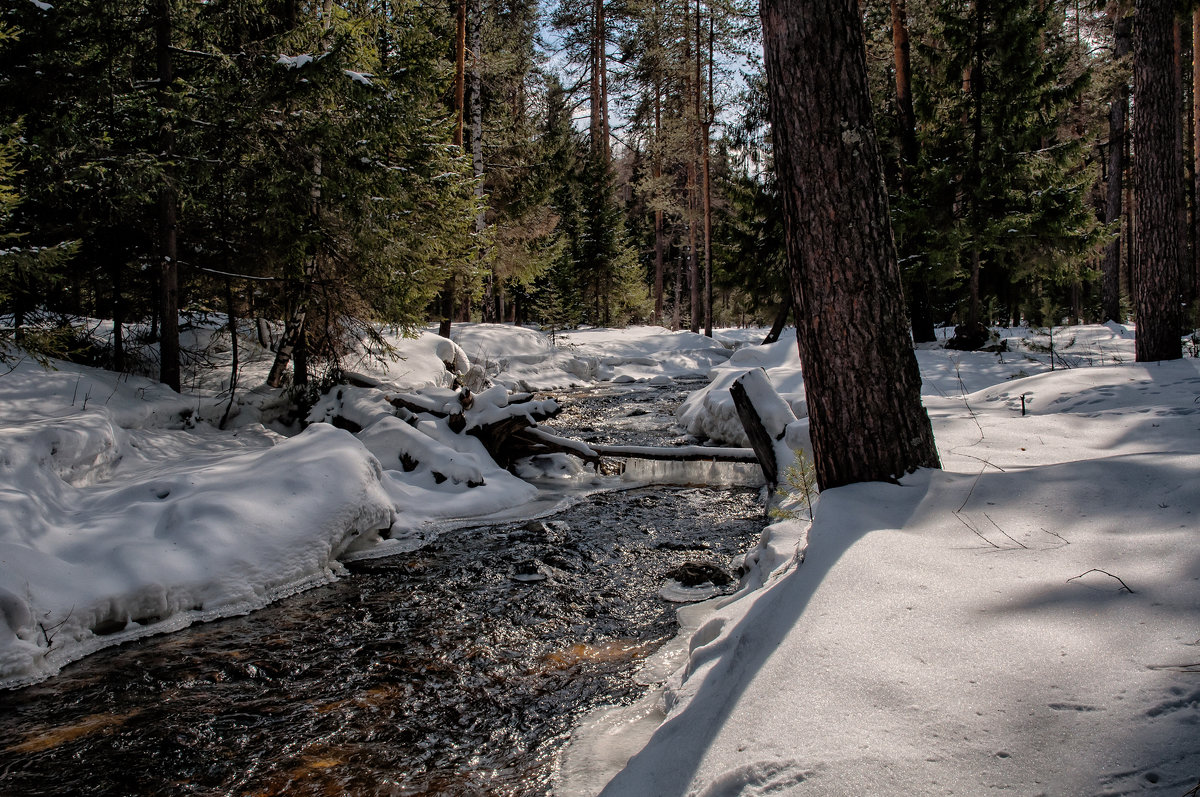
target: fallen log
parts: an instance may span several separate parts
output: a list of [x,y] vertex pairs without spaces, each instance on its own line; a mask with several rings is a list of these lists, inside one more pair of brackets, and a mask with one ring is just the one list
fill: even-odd
[[694,445],[671,447],[630,446],[618,445],[602,445],[592,444],[591,448],[601,456],[619,458],[631,458],[666,461],[705,461],[754,463],[758,462],[755,451],[750,448],[738,448]]
[[641,459],[663,461],[704,461],[754,463],[758,461],[752,449],[692,445],[688,446],[662,447],[629,445],[614,445],[587,443],[551,433],[535,426],[519,430],[513,437],[528,444],[532,453],[566,453],[595,464],[603,457],[625,459]]

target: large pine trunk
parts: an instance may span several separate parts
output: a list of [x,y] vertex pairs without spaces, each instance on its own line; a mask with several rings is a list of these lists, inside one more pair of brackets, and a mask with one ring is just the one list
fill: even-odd
[[[654,323],[660,324],[664,323],[664,211],[659,207],[654,210],[655,235],[654,252],[655,261],[654,296],[655,308]],[[655,112],[653,154],[653,178],[657,190],[662,174],[662,90],[656,78],[654,89],[654,104]]]
[[817,479],[821,489],[862,481],[895,479],[919,467],[939,467],[930,422],[920,400],[920,376],[907,330],[898,265],[889,226],[888,206],[868,96],[863,33],[855,0],[763,0],[764,43],[778,178],[784,203],[791,288],[797,311],[797,331],[804,374]]
[[1137,107],[1133,125],[1133,148],[1135,153],[1134,186],[1136,250],[1134,264],[1134,306],[1137,327],[1136,360],[1142,362],[1181,358],[1180,329],[1181,231],[1179,221],[1181,162],[1178,107],[1179,75],[1174,63],[1174,35],[1175,5],[1165,0],[1139,0],[1133,27],[1134,85]]
[[[1119,225],[1122,212],[1123,179],[1125,164],[1126,119],[1129,99],[1129,85],[1123,79],[1114,89],[1109,112],[1109,147],[1107,155],[1108,180],[1106,187],[1106,202],[1105,223]],[[1121,321],[1120,304],[1120,283],[1121,237],[1118,231],[1105,247],[1101,271],[1101,294],[1102,314],[1106,320]],[[1114,61],[1129,54],[1131,40],[1131,23],[1123,3],[1114,7]]]
[[1196,9],[1192,16],[1192,97],[1193,101],[1191,122],[1192,130],[1192,150],[1190,154],[1193,163],[1192,208],[1192,236],[1193,244],[1191,264],[1192,296],[1200,306],[1200,9]]

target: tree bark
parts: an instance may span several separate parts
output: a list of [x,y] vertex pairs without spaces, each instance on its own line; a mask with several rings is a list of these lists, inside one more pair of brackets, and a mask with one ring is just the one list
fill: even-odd
[[[476,179],[474,195],[479,204],[475,220],[475,230],[477,243],[483,240],[483,234],[486,228],[486,207],[483,201],[484,191],[483,181],[484,165],[482,142],[483,135],[482,118],[482,79],[481,68],[483,5],[481,0],[470,0],[468,25],[469,47],[471,54],[470,87],[471,147],[473,173]],[[501,298],[502,289],[499,276],[493,267],[490,277],[491,297],[490,306],[484,305],[485,320],[503,321]],[[482,265],[478,262],[484,255],[478,246],[474,249],[477,267]]]
[[[972,0],[971,6],[974,17],[975,36],[973,42],[972,65],[966,78],[971,97],[970,103],[972,148],[967,176],[968,214],[971,219],[970,228],[973,234],[981,228],[978,204],[970,192],[977,190],[982,181],[983,113],[984,80],[983,65],[984,11],[980,6],[979,0]],[[981,253],[978,240],[971,241],[969,285],[970,291],[967,324],[968,329],[975,331],[980,323],[981,307],[980,281],[981,277]]]
[[179,305],[177,251],[177,201],[173,161],[174,155],[174,134],[168,111],[170,87],[173,80],[173,67],[171,53],[172,22],[170,0],[158,0],[158,13],[156,23],[156,51],[158,71],[158,97],[160,118],[159,141],[162,162],[163,182],[159,195],[161,328],[159,341],[160,349],[160,381],[177,392],[180,388],[179,339],[178,321]]
[[1176,359],[1182,356],[1180,340],[1180,276],[1179,181],[1182,171],[1178,132],[1179,73],[1175,68],[1173,52],[1174,5],[1166,0],[1139,0],[1133,26],[1134,85],[1137,107],[1133,125],[1133,147],[1137,155],[1134,171],[1134,187],[1137,242],[1134,265],[1134,306],[1137,327],[1136,358],[1139,362]]
[[918,468],[939,466],[931,425],[920,399],[920,375],[908,335],[898,266],[889,225],[888,205],[868,94],[862,26],[854,0],[763,0],[764,49],[779,183],[784,204],[791,289],[796,306],[798,343],[804,370],[817,481],[821,489],[862,481],[893,480]]
[[761,345],[767,345],[778,341],[786,325],[787,320],[791,312],[791,303],[790,296],[784,300],[774,318],[771,326]]
[[608,101],[607,60],[607,33],[604,0],[593,0],[593,39],[591,43],[590,108],[590,131],[593,151],[600,155],[606,164],[611,161]]
[[[915,115],[911,91],[911,78],[910,43],[905,0],[891,0],[890,5],[892,27],[897,111],[901,147],[900,190],[906,195],[911,194],[914,170],[918,169],[919,151]],[[908,298],[911,330],[916,342],[930,342],[936,339],[933,317],[929,301],[929,282],[924,264],[918,260],[909,270],[910,291]]]
[[599,19],[598,44],[599,50],[598,54],[600,74],[602,151],[605,163],[611,162],[611,135],[609,115],[609,97],[607,63],[607,25],[605,9],[603,0],[597,0]]
[[[704,227],[704,289],[705,335],[711,338],[713,334],[713,297],[712,274],[712,201],[710,160],[711,138],[711,125],[714,108],[713,92],[714,20],[710,7],[710,20],[708,46],[708,70],[707,105],[703,118],[702,159]],[[697,20],[699,21],[699,0],[697,0]]]
[[[688,37],[685,63],[690,63],[694,54],[695,71],[687,76],[686,89],[688,99],[693,100],[694,110],[691,118],[688,122],[688,158],[687,177],[688,217],[688,267],[690,310],[690,332],[699,333],[702,312],[696,224],[696,212],[698,208],[698,166],[700,94],[699,69],[699,10],[697,5],[697,17],[694,29],[696,37],[694,53],[691,41]],[[690,35],[685,32],[685,39]]]
[[458,0],[456,11],[456,62],[454,87],[455,99],[456,122],[453,137],[453,144],[461,149],[464,139],[465,113],[465,81],[467,0]]
[[675,262],[673,291],[674,297],[674,302],[672,316],[672,329],[678,331],[681,326],[681,316],[683,273],[683,260],[676,257]]
[[916,168],[919,155],[914,107],[911,92],[910,42],[907,25],[906,0],[890,0],[898,123],[901,147],[901,184],[906,187],[911,183],[911,171]]
[[[456,118],[452,141],[453,145],[462,150],[464,142],[465,112],[466,25],[467,17],[467,0],[458,0],[456,10],[456,57],[454,91]],[[446,338],[450,338],[455,306],[455,281],[452,274],[445,279],[441,293],[441,317],[438,334]]]
[[[1129,84],[1123,80],[1114,88],[1109,111],[1109,145],[1107,161],[1108,180],[1106,190],[1105,223],[1118,225],[1118,231],[1105,247],[1101,270],[1101,294],[1102,314],[1106,320],[1121,321],[1120,304],[1120,273],[1122,240],[1119,228],[1121,218],[1126,146],[1126,121],[1129,99]],[[1129,55],[1131,41],[1131,20],[1125,3],[1114,6],[1114,61]]]
[[1192,137],[1192,150],[1190,154],[1193,166],[1192,205],[1193,212],[1192,221],[1192,296],[1200,300],[1200,8],[1192,14],[1192,115],[1191,119]]

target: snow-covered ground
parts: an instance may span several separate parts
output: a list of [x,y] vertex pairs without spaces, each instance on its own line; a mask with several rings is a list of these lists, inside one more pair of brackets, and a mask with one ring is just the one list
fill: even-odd
[[[895,485],[854,485],[824,493],[809,524],[804,506],[765,530],[739,594],[683,610],[683,635],[650,660],[639,678],[664,685],[642,704],[590,717],[563,756],[557,789],[562,795],[600,792],[617,795],[815,793],[1182,793],[1200,781],[1200,487],[1200,360],[1134,365],[1132,330],[1114,325],[1055,329],[1052,372],[1048,335],[1013,329],[1008,352],[982,355],[925,347],[917,351],[944,470],[918,472]],[[209,332],[211,370],[197,373],[182,397],[149,381],[61,363],[53,372],[24,361],[0,380],[0,686],[51,676],[62,664],[108,644],[254,608],[280,596],[337,577],[344,558],[412,549],[443,524],[536,510],[537,487],[497,467],[474,438],[453,433],[446,420],[423,415],[403,422],[388,399],[418,393],[427,406],[458,411],[455,377],[478,391],[467,424],[519,410],[481,377],[516,390],[709,376],[679,411],[680,424],[699,439],[743,445],[726,387],[737,376],[760,366],[804,426],[803,384],[792,338],[761,348],[761,330],[720,330],[716,340],[657,328],[570,331],[555,338],[505,326],[462,325],[453,344],[431,335],[393,341],[405,359],[347,364],[357,386],[338,388],[315,406],[311,419],[337,420],[353,432],[317,422],[302,431],[281,413],[280,394],[261,387],[270,356],[260,351],[243,371],[226,430],[217,428],[229,405],[220,334]],[[593,479],[562,464],[547,469],[570,480]]]
[[[695,617],[680,668],[643,705],[612,711],[585,723],[563,761],[559,794],[594,794],[631,751],[638,751],[602,792],[606,795],[913,794],[1181,794],[1200,783],[1200,392],[1200,360],[1134,365],[1130,330],[1115,325],[1057,331],[1056,371],[1048,371],[1049,353],[1026,349],[998,355],[923,349],[919,357],[944,471],[920,471],[896,485],[866,483],[827,491],[817,500],[814,523],[787,519],[766,529],[761,560],[768,586],[723,599],[704,617]],[[775,353],[742,351],[729,362],[757,357],[787,385],[796,363]],[[696,395],[689,406],[725,400]],[[1038,350],[1048,341],[1020,332]]]
[[[240,388],[229,402],[229,338],[219,320],[190,329],[187,346],[203,350],[206,367],[189,372],[183,396],[148,380],[60,362],[51,371],[13,353],[0,378],[0,688],[52,676],[65,663],[112,644],[254,609],[280,597],[337,578],[344,559],[413,550],[449,524],[549,511],[533,484],[496,465],[477,437],[451,431],[449,419],[398,411],[388,399],[416,394],[434,411],[462,411],[455,385],[463,382],[475,389],[474,404],[463,413],[469,428],[507,414],[551,410],[544,400],[509,408],[505,386],[553,388],[590,384],[600,378],[621,382],[705,375],[710,365],[728,360],[734,343],[656,328],[584,331],[559,336],[555,346],[539,332],[499,325],[461,325],[453,335],[469,350],[427,332],[415,339],[389,337],[400,359],[363,358],[345,363],[356,386],[341,386],[316,403],[308,420],[349,421],[354,433],[318,422],[304,428],[285,415],[286,395],[263,386],[272,355],[254,344],[251,328],[239,336]],[[521,471],[589,482],[595,478],[561,455]],[[488,390],[485,370],[500,383]]]

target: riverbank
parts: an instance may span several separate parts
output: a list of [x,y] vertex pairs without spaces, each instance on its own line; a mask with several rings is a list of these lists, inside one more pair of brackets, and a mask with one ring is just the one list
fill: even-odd
[[[590,783],[565,778],[561,794],[649,795],[862,794],[976,794],[996,792],[1055,794],[1183,794],[1200,782],[1200,752],[1194,742],[1200,711],[1200,495],[1194,484],[1200,464],[1200,368],[1196,360],[1134,365],[1124,328],[1096,327],[1060,331],[1074,368],[1040,369],[1020,351],[998,356],[923,350],[919,355],[943,470],[918,472],[893,485],[864,483],[822,493],[802,544],[803,562],[778,569],[769,585],[716,608],[690,639],[688,659],[666,682],[659,699],[663,720],[613,778],[593,772]],[[600,748],[622,736],[619,718],[590,739]],[[796,531],[791,523],[766,531],[786,537]],[[1015,378],[991,381],[1003,370],[1016,371]]]

